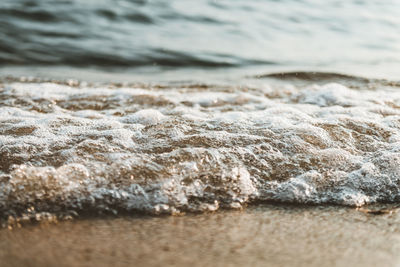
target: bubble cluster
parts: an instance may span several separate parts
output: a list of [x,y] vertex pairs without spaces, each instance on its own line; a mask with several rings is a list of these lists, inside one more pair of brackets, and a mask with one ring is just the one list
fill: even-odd
[[249,202],[270,201],[319,204],[328,203],[359,206],[368,203],[400,201],[400,93],[392,87],[351,89],[338,83],[302,86],[260,84],[256,87],[214,86],[131,86],[115,88],[108,86],[71,86],[54,83],[21,83],[13,82],[0,84],[0,212],[3,216],[35,218],[39,214],[53,214],[61,216],[85,212],[143,212],[156,214],[165,213],[172,214],[187,211],[212,211],[221,208],[239,208]]

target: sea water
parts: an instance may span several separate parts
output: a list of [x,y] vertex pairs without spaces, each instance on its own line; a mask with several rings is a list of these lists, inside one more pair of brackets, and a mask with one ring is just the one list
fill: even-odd
[[187,211],[212,211],[222,208],[240,208],[249,203],[270,201],[306,204],[335,204],[357,206],[372,203],[396,202],[400,200],[400,94],[397,84],[380,81],[348,86],[338,83],[299,85],[295,83],[274,83],[260,80],[255,86],[202,85],[156,86],[110,84],[92,85],[85,83],[66,84],[51,82],[30,82],[4,81],[0,87],[0,208],[4,216],[38,216],[43,213],[57,215],[85,212],[137,212],[174,214]]
[[[230,76],[242,76],[280,70],[326,71],[343,72],[371,77],[399,79],[400,71],[400,3],[394,0],[376,1],[299,0],[286,0],[281,1],[211,0],[186,1],[182,0],[165,1],[161,0],[61,0],[1,0],[0,8],[0,73],[13,74],[12,69],[31,67],[29,71],[18,71],[24,75],[33,75],[37,73],[43,75],[56,74],[54,68],[71,67],[86,71],[94,69],[104,72],[112,81],[119,81],[118,75],[108,75],[125,73],[140,79],[145,75],[148,80],[167,79],[194,79],[200,74],[219,73]],[[80,71],[68,71],[65,75],[76,76]],[[47,69],[40,73],[38,66]],[[173,73],[173,77],[165,77],[167,73]]]

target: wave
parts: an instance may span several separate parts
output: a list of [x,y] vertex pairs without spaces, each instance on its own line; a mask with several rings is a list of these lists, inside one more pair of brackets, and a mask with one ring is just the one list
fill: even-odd
[[[263,69],[267,71],[297,68],[365,73],[382,77],[398,78],[399,53],[397,45],[399,36],[392,34],[398,27],[398,3],[393,2],[383,6],[373,2],[366,2],[361,5],[366,13],[354,12],[352,17],[344,15],[349,10],[359,10],[360,4],[351,2],[338,6],[336,1],[327,1],[322,9],[319,1],[311,0],[306,4],[302,2],[262,1],[252,2],[240,0],[233,3],[216,3],[212,1],[180,2],[119,0],[112,3],[105,1],[100,3],[72,1],[21,1],[3,0],[0,4],[0,68],[28,66],[84,67],[119,72],[123,70],[139,72],[166,70],[182,70],[191,69],[213,71],[217,69],[234,68],[244,72],[252,68]],[[365,19],[368,13],[376,14]]]
[[400,198],[400,94],[397,87],[385,84],[380,87],[356,89],[337,83],[317,85],[310,82],[307,86],[262,84],[257,87],[204,85],[175,85],[171,86],[106,84],[96,86],[83,83],[57,82],[20,82],[4,79],[0,86],[0,211],[1,218],[40,218],[44,214],[64,215],[89,212],[144,212],[152,214],[209,211],[225,208],[239,208],[250,203],[269,201],[304,204],[333,204],[359,206],[371,203],[399,202]]

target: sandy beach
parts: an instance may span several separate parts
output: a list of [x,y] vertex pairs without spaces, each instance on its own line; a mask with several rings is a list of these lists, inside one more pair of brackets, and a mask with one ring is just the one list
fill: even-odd
[[263,205],[239,211],[224,211],[213,213],[194,215],[158,217],[138,216],[129,216],[114,218],[89,218],[51,224],[44,223],[10,230],[4,228],[0,232],[0,258],[1,266],[7,267],[18,266],[212,266],[398,266],[400,262],[400,216],[396,212],[373,215],[350,208],[331,206],[321,206],[307,207],[301,206]]
[[275,1],[220,0],[184,1],[137,0],[94,1],[0,0],[0,267],[239,266],[363,266],[400,266],[400,1]]

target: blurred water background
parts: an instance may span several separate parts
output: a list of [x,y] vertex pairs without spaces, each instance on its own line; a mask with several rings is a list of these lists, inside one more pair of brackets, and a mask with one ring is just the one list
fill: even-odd
[[206,79],[220,75],[234,77],[284,71],[326,71],[359,75],[369,77],[398,79],[400,72],[400,2],[395,0],[371,1],[353,0],[349,1],[331,0],[280,0],[199,0],[195,1],[175,0],[171,1],[157,0],[1,0],[0,5],[0,75],[67,76],[78,76],[118,80],[129,77],[138,80],[159,80]]

